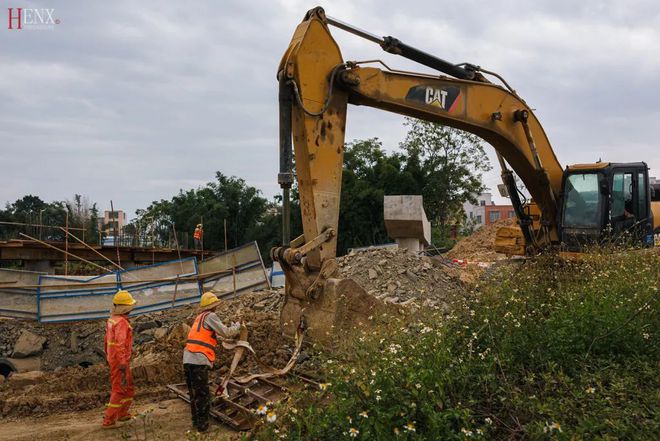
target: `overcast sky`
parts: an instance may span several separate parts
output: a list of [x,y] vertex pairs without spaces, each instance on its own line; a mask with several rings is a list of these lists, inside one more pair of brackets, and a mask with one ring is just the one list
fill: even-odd
[[[243,178],[270,198],[277,193],[277,66],[298,22],[318,1],[61,1],[0,0],[0,160],[2,165],[0,202],[11,202],[26,194],[38,195],[47,201],[69,199],[78,192],[99,203],[100,209],[109,209],[109,201],[132,217],[135,209],[212,180],[216,170]],[[389,35],[453,62],[471,62],[502,74],[537,113],[562,164],[598,161],[647,161],[655,175],[660,175],[660,6],[658,1],[439,1],[327,1],[326,13],[379,35]],[[350,107],[346,139],[380,137],[388,149],[396,148],[405,135],[401,116],[366,108]],[[395,68],[424,70],[401,58],[387,54],[373,44],[333,28],[345,59],[381,58]],[[60,23],[47,30],[7,30],[7,7],[52,8]],[[493,188],[499,181],[499,170],[486,175],[485,183]]]

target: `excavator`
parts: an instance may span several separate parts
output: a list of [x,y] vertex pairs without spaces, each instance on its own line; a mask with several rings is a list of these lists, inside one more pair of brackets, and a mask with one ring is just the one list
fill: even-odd
[[[326,343],[336,332],[364,322],[378,309],[377,301],[351,279],[339,279],[336,255],[345,131],[348,104],[367,106],[452,127],[475,134],[494,147],[501,169],[502,180],[517,216],[517,225],[499,228],[495,245],[497,251],[510,255],[532,255],[552,247],[569,253],[582,251],[588,245],[624,237],[638,245],[651,246],[660,230],[660,184],[650,185],[647,165],[643,162],[623,163],[603,162],[561,166],[539,121],[530,107],[499,74],[470,63],[453,64],[409,45],[391,36],[380,37],[326,15],[322,7],[308,11],[296,30],[278,68],[279,97],[280,163],[278,182],[283,190],[283,246],[271,250],[271,257],[281,264],[286,280],[285,299],[280,318],[284,335],[294,335],[299,326],[306,326],[308,337]],[[340,49],[330,33],[330,25],[382,46],[386,52],[406,58],[438,72],[431,74],[392,69],[381,60],[344,61]],[[294,181],[293,154],[303,227],[302,236],[289,241],[290,191]],[[518,187],[516,176],[524,185],[531,198],[527,198]]]

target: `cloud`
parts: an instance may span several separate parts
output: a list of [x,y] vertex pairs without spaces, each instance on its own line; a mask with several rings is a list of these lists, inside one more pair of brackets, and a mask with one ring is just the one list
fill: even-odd
[[[24,1],[24,7],[54,7],[61,24],[49,31],[11,31],[0,27],[2,75],[0,79],[0,159],[4,163],[0,201],[12,201],[30,192],[49,200],[62,200],[82,192],[106,209],[110,200],[128,212],[212,180],[216,171],[242,177],[270,197],[277,193],[277,97],[276,68],[297,24],[316,1],[287,0],[254,2],[230,1],[165,2],[147,1],[82,2]],[[337,1],[327,5],[327,13],[376,34],[393,35],[407,43],[454,62],[469,61],[500,72],[536,110],[563,164],[598,160],[645,160],[660,174],[658,109],[660,89],[654,86],[660,74],[660,7],[654,2],[549,1],[526,4],[510,1],[491,3],[468,1],[453,3],[432,1],[404,2],[370,0],[362,2]],[[388,149],[394,149],[405,135],[401,116],[363,107],[350,107],[346,139],[380,137]],[[401,58],[381,51],[375,44],[332,29],[346,59],[380,58],[396,68],[430,71]],[[498,183],[497,170],[486,176],[486,183]]]

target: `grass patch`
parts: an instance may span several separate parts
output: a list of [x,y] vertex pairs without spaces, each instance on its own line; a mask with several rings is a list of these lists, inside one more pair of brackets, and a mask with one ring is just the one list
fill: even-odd
[[416,314],[412,321],[386,317],[387,325],[356,337],[350,351],[334,354],[322,364],[328,383],[326,389],[297,394],[276,409],[277,421],[262,426],[252,436],[257,439],[298,439],[307,440],[351,438],[377,440],[406,439],[452,440],[507,439],[660,439],[660,397],[658,375],[660,371],[658,298],[660,263],[657,253],[650,251],[602,252],[572,263],[549,256],[507,267],[456,302],[450,315],[434,310]]

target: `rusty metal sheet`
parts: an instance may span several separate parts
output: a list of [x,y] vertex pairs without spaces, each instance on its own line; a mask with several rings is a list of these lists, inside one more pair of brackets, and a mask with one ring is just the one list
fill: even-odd
[[[276,402],[283,398],[287,391],[284,381],[259,379],[246,384],[239,384],[233,381],[229,381],[227,391],[229,398],[223,398],[215,395],[218,385],[214,383],[210,385],[211,396],[215,397],[211,405],[210,414],[219,421],[238,431],[250,430],[258,420],[257,410],[260,405]],[[172,391],[180,398],[189,403],[190,399],[186,383],[168,385],[168,389]]]

